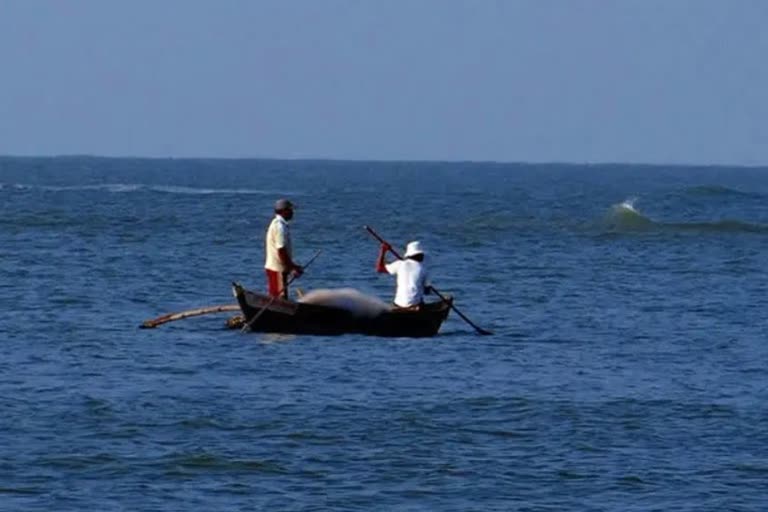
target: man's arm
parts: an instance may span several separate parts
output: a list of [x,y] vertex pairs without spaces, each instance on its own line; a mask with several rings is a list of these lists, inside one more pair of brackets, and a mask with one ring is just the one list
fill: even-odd
[[293,261],[285,247],[279,247],[278,250],[278,254],[282,263],[288,271],[288,272],[292,272],[298,276],[301,276],[303,273],[303,267],[297,264]]
[[386,267],[385,256],[387,251],[391,250],[391,245],[382,243],[380,249],[376,264],[376,271],[379,273],[388,273]]

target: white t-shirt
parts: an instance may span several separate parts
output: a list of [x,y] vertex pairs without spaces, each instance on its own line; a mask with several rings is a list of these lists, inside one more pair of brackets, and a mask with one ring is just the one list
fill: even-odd
[[278,249],[284,248],[292,258],[292,251],[290,235],[287,221],[277,213],[269,226],[266,236],[266,257],[265,268],[277,272],[284,272],[288,270],[283,263],[279,256]]
[[405,259],[392,262],[386,265],[386,269],[389,274],[397,276],[397,288],[394,303],[398,306],[403,307],[407,307],[419,304],[423,301],[424,288],[427,282],[427,272],[425,266],[421,263],[411,259]]

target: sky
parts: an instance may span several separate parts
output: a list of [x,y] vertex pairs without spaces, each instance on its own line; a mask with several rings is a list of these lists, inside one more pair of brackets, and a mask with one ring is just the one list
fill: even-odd
[[56,155],[79,154],[158,157],[245,157],[385,160],[768,165],[768,0],[0,0],[0,155]]

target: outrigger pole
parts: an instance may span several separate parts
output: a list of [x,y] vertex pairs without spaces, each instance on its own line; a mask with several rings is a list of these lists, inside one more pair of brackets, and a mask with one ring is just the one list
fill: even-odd
[[225,304],[227,305],[222,305],[198,308],[181,312],[166,314],[156,318],[144,321],[139,327],[142,328],[154,328],[165,323],[205,314],[232,311],[240,311],[240,308],[238,304]]
[[[239,304],[226,304],[221,305],[198,308],[180,312],[166,314],[156,318],[144,321],[139,327],[142,328],[154,328],[162,324],[191,317],[212,313],[236,311],[241,311]],[[305,266],[306,269],[322,251],[318,251],[309,261]],[[260,311],[256,318],[251,319],[243,328],[249,327],[261,313]],[[290,284],[296,276],[294,275],[286,284]]]

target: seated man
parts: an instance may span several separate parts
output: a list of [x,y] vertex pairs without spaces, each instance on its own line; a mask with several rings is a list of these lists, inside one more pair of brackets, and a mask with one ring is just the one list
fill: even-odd
[[404,260],[398,260],[388,264],[385,261],[386,252],[392,249],[389,244],[382,244],[380,250],[377,261],[376,270],[380,273],[388,273],[397,277],[397,286],[394,304],[399,307],[404,308],[419,307],[423,302],[424,293],[429,293],[430,289],[427,283],[427,272],[423,263],[425,254],[419,241],[412,241],[407,244]]

